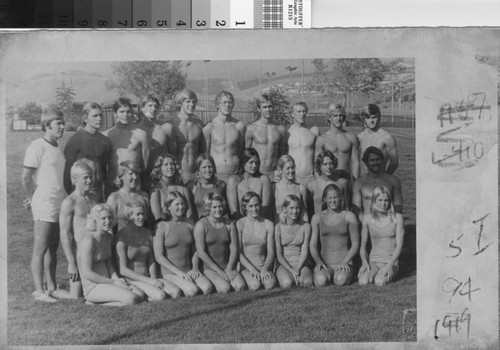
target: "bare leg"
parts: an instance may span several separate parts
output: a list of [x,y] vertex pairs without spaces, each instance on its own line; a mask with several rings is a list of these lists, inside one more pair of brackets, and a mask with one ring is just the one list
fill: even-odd
[[204,274],[213,285],[218,293],[228,293],[231,289],[231,284],[227,281],[225,280],[214,271],[208,268],[204,268]]
[[209,279],[206,276],[202,275],[202,276],[197,278],[195,281],[196,285],[201,289],[204,295],[210,294],[212,292],[213,288],[213,286]]
[[146,282],[138,281],[133,281],[127,280],[130,284],[135,286],[144,292],[147,297],[148,297],[148,301],[160,301],[166,299],[166,293],[161,289],[153,285]]
[[317,287],[321,287],[329,285],[332,283],[332,274],[330,270],[322,269],[318,271],[314,271],[313,277],[314,283]]
[[302,287],[309,287],[313,286],[313,274],[310,268],[306,266],[305,266],[300,270],[299,281],[299,285]]
[[141,298],[131,290],[127,288],[124,288],[109,284],[98,284],[86,295],[85,299],[92,303],[100,304],[108,306],[121,306],[132,305],[138,303]]
[[174,274],[168,273],[163,273],[163,279],[173,284],[179,288],[181,289],[185,296],[195,296],[199,291],[198,286],[194,283],[187,280],[185,280],[178,276]]
[[175,299],[181,297],[183,293],[182,294],[182,290],[179,287],[165,279],[160,279],[164,285],[163,290],[168,295]]
[[[34,221],[34,236],[33,249],[31,263],[31,268],[35,286],[36,292],[41,293],[45,292],[43,285],[43,279],[44,267],[46,259],[44,255],[48,254],[49,246],[51,242],[52,223],[40,221]],[[49,268],[44,269],[49,273]]]
[[353,279],[354,275],[354,270],[352,266],[348,266],[350,267],[349,271],[335,271],[333,280],[335,284],[340,286],[342,285],[346,285],[350,284]]
[[276,272],[276,276],[278,281],[281,288],[286,289],[290,288],[295,284],[293,276],[282,266],[279,266]]
[[268,290],[272,289],[276,286],[277,282],[276,276],[271,272],[269,272],[271,276],[272,277],[268,280],[264,281],[261,282],[265,289]]
[[236,292],[241,291],[247,289],[247,286],[243,277],[240,273],[237,273],[236,277],[230,282],[231,285]]
[[261,282],[260,280],[253,277],[252,276],[249,271],[245,269],[245,270],[242,271],[241,274],[245,280],[245,281],[248,286],[249,290],[254,291],[255,291],[261,288]]
[[47,285],[47,290],[51,291],[55,290],[57,286],[56,281],[57,254],[57,250],[59,246],[59,223],[50,223],[51,225],[50,239],[49,243],[48,250],[45,256],[45,262],[49,264],[45,264]]

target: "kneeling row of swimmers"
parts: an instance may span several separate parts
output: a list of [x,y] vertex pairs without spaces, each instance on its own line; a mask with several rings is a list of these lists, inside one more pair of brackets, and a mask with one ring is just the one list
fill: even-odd
[[[247,192],[242,199],[244,216],[235,223],[225,216],[226,202],[223,196],[211,192],[203,199],[208,213],[193,225],[185,219],[186,198],[177,191],[168,192],[164,205],[164,219],[158,223],[155,234],[144,226],[147,210],[140,202],[126,203],[125,214],[129,221],[113,238],[113,210],[106,204],[97,204],[92,208],[87,224],[87,234],[78,242],[77,258],[84,298],[90,303],[110,305],[129,305],[145,300],[161,300],[168,297],[191,296],[202,293],[240,291],[245,289],[256,290],[264,288],[303,286],[347,285],[355,278],[353,259],[359,253],[362,264],[357,275],[360,284],[374,283],[381,286],[394,279],[399,269],[399,258],[402,248],[404,231],[402,215],[394,212],[389,192],[385,187],[376,187],[372,198],[371,215],[365,216],[361,225],[361,240],[356,215],[343,209],[343,193],[336,185],[330,184],[323,191],[323,201],[327,208],[313,217],[310,224],[303,220],[303,205],[298,197],[289,194],[284,200],[279,223],[275,224],[260,215],[261,199],[255,192]],[[368,237],[372,246],[369,257],[367,251]],[[156,262],[161,267],[161,276],[157,273]]]

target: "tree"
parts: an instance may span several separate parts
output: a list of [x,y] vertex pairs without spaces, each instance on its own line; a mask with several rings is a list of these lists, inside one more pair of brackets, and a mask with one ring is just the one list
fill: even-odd
[[313,76],[312,88],[316,90],[325,93],[328,97],[331,104],[336,94],[341,94],[343,101],[343,105],[347,108],[351,108],[355,105],[357,96],[361,93],[373,93],[391,67],[390,64],[383,63],[381,60],[374,58],[366,58],[358,59],[349,58],[345,59],[332,59],[326,63],[324,59],[316,59],[312,60],[315,70]]
[[[279,125],[284,125],[289,124],[290,120],[289,116],[290,100],[286,95],[284,89],[276,87],[271,87],[264,90],[263,93],[269,96],[272,104],[271,117],[270,119],[272,123]],[[258,107],[258,102],[261,97],[252,99],[249,103],[249,108],[253,111],[254,115],[254,120],[258,119],[260,115]]]
[[41,106],[34,102],[28,102],[23,106],[18,109],[17,113],[20,120],[25,120],[27,124],[38,124],[41,122],[42,108]]
[[175,92],[182,89],[186,86],[186,80],[187,76],[183,69],[183,63],[180,61],[132,61],[116,63],[112,66],[116,81],[110,80],[105,83],[108,90],[116,89],[120,95],[125,96],[131,94],[140,100],[150,94],[157,97],[160,102],[160,108],[164,108],[173,97]]
[[73,109],[74,99],[76,95],[72,86],[67,86],[63,80],[61,84],[56,90],[55,107],[59,109],[64,115],[69,115]]

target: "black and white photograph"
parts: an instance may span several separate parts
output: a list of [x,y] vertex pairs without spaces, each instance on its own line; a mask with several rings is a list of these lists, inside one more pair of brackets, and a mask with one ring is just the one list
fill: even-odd
[[[8,346],[236,344],[312,346],[383,346],[384,342],[426,348],[435,342],[484,348],[498,345],[498,217],[497,138],[499,58],[487,46],[488,38],[499,38],[499,31],[477,31],[427,30],[324,30],[309,31],[177,33],[143,32],[85,32],[23,33],[6,38],[7,51],[0,60],[5,139],[6,219],[6,331]],[[464,43],[453,43],[453,38],[463,34]]]

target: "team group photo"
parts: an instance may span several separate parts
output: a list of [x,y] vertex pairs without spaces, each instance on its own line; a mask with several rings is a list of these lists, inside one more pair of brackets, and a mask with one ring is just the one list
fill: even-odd
[[[13,65],[10,78],[12,88],[7,94],[7,142],[9,343],[21,345],[78,344],[191,343],[391,341],[416,340],[415,60],[398,58],[319,58],[310,60],[170,61],[39,63],[31,73]],[[20,329],[26,318],[31,319],[33,330]],[[26,96],[28,87],[35,86],[32,95]]]

